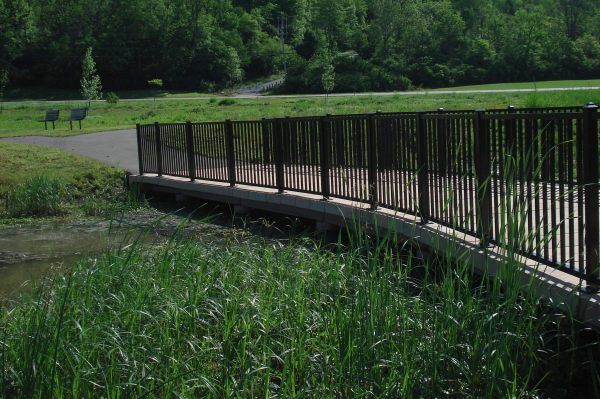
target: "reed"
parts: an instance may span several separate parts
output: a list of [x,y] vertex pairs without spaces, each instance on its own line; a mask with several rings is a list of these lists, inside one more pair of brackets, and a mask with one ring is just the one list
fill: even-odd
[[[466,261],[445,256],[424,262],[412,250],[401,250],[395,236],[371,237],[358,231],[345,246],[340,237],[339,250],[333,252],[307,237],[291,240],[287,246],[276,241],[228,242],[217,245],[184,240],[177,230],[169,242],[146,246],[142,239],[97,258],[84,258],[67,273],[42,282],[32,297],[25,297],[2,310],[0,333],[0,392],[3,397],[210,397],[441,397],[534,397],[536,387],[546,375],[569,372],[552,368],[552,361],[574,347],[554,349],[546,344],[560,334],[555,329],[556,309],[541,305],[536,296],[505,278],[487,279],[473,275]],[[557,319],[568,321],[568,315]]]
[[6,212],[9,216],[14,217],[43,216],[54,216],[64,214],[66,210],[65,203],[67,192],[66,182],[62,179],[43,175],[30,178],[25,182],[17,186],[8,194],[6,202]]

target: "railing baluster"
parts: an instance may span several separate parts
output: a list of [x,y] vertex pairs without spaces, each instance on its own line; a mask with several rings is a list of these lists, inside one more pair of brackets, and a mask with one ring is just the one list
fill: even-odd
[[231,187],[234,187],[236,183],[236,162],[235,158],[234,145],[233,126],[232,121],[229,119],[225,121],[226,133],[226,145],[228,165],[229,182]]
[[[438,157],[439,173],[440,177],[445,177],[447,173],[447,150],[446,127],[446,120],[440,118],[437,122],[438,136],[437,134],[438,150]],[[444,108],[438,108],[438,114],[444,114]]]
[[368,162],[368,171],[369,201],[373,210],[376,210],[378,206],[378,167],[377,162],[378,158],[377,149],[377,134],[375,124],[374,113],[369,113],[367,121],[367,130]]
[[275,118],[274,132],[275,146],[276,173],[276,185],[279,193],[284,193],[284,153],[282,131],[281,118]]
[[417,143],[418,195],[418,213],[421,219],[421,223],[425,224],[428,223],[430,214],[429,181],[429,175],[427,149],[427,136],[425,120],[422,118],[426,111],[417,111]]
[[195,155],[194,148],[193,131],[191,121],[186,121],[186,130],[187,138],[186,142],[187,146],[188,165],[189,175],[190,181],[195,181],[196,176]]
[[482,236],[480,244],[482,246],[490,245],[492,221],[492,204],[491,181],[491,165],[489,127],[489,123],[481,118],[485,110],[476,110],[476,117],[474,121],[474,130],[477,155],[475,161],[477,185],[476,191],[477,211],[477,231]]
[[324,199],[329,199],[330,195],[330,176],[331,158],[329,128],[328,128],[325,116],[320,116],[319,123],[320,149],[321,185],[322,194]]
[[136,124],[136,134],[138,150],[138,156],[139,174],[142,175],[144,174],[144,165],[143,158],[142,141],[140,123]]
[[162,151],[161,142],[160,129],[159,122],[155,122],[155,136],[156,142],[157,164],[157,171],[158,177],[162,177],[163,173]]
[[599,187],[598,158],[598,123],[593,117],[596,112],[598,107],[592,102],[583,107],[584,116],[582,134],[583,132],[583,160],[584,170],[583,183],[585,186],[585,245],[586,263],[585,267],[586,277],[586,292],[597,292],[599,288],[598,281],[600,263],[599,258],[600,245],[599,226],[599,195],[598,191]]

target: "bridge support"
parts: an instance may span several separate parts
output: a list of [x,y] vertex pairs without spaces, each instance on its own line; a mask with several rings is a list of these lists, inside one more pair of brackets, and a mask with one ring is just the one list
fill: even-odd
[[233,210],[235,215],[245,215],[251,212],[253,209],[249,207],[242,205],[237,204],[236,206],[235,204]]

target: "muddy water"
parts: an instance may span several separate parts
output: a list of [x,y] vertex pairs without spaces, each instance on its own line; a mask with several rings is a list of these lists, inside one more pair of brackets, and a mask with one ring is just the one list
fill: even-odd
[[[228,208],[211,205],[201,209],[194,207],[187,209],[181,209],[173,205],[163,206],[159,203],[157,207],[126,215],[114,220],[94,219],[71,220],[62,222],[29,224],[12,227],[0,227],[0,297],[8,295],[14,297],[17,291],[29,291],[32,281],[38,281],[48,274],[52,267],[68,267],[85,255],[97,254],[126,243],[133,228],[139,233],[150,231],[144,235],[146,243],[159,243],[168,240],[175,231],[185,225],[184,232],[186,237],[205,242],[220,242],[231,239],[237,241],[250,239],[259,235],[263,235],[262,218],[273,220],[280,216],[259,215],[251,220],[244,217],[233,219],[228,212]],[[290,221],[284,217],[282,224],[272,231],[267,228],[267,237],[283,241],[293,233],[289,229]]]
[[123,242],[126,236],[124,232],[108,234],[111,226],[109,221],[86,221],[67,224],[54,223],[0,228],[0,292],[10,295],[16,290],[30,286],[30,280],[38,280],[44,276],[52,265],[69,265],[78,260],[84,255],[100,252]]

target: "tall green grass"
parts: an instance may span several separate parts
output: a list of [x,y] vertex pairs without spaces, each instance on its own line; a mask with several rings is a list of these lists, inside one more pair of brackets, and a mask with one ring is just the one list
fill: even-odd
[[76,175],[73,185],[63,178],[44,175],[34,177],[28,178],[25,182],[8,189],[4,201],[4,209],[0,209],[0,215],[9,218],[19,218],[53,216],[60,216],[70,214],[82,214],[86,216],[107,216],[123,212],[133,212],[149,206],[142,193],[139,186],[128,186],[117,191],[114,186],[114,181],[105,179],[103,181],[113,183],[102,188],[85,185],[87,177]]
[[594,102],[596,104],[600,104],[600,90],[591,90],[587,91],[575,90],[569,90],[565,91],[539,92],[532,92],[528,93],[523,104],[525,108],[559,107],[575,105],[580,105],[582,106],[590,102]]
[[24,183],[17,186],[7,195],[6,206],[6,212],[9,216],[14,217],[43,216],[52,216],[64,214],[66,210],[65,201],[68,190],[64,179],[46,176],[45,175],[30,178]]
[[142,397],[146,398],[179,397],[443,397],[531,397],[534,388],[547,373],[545,360],[555,354],[546,346],[550,312],[544,312],[535,296],[520,293],[519,287],[502,286],[500,279],[490,280],[475,277],[466,263],[441,258],[426,264],[410,251],[401,251],[391,235],[375,241],[363,236],[333,253],[309,239],[299,239],[285,246],[273,241],[211,245],[179,239],[176,233],[168,243],[151,247],[135,244],[94,259],[83,259],[68,273],[43,282],[31,299],[25,298],[2,311],[0,333],[0,393],[5,397]]

